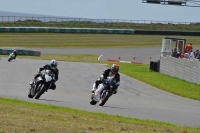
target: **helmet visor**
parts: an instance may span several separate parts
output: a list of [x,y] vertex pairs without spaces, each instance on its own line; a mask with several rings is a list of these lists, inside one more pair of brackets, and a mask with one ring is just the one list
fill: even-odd
[[50,64],[51,68],[56,68],[58,66],[55,64],[51,64],[51,66]]

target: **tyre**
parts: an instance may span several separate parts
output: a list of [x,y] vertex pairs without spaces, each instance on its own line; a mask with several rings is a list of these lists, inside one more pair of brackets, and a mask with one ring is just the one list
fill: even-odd
[[39,87],[37,93],[36,91],[35,99],[39,99],[41,95],[45,92],[45,85],[44,84],[39,86],[40,88]]
[[94,94],[93,92],[90,98],[90,104],[92,105],[94,105],[98,102],[94,100],[93,101]]
[[34,96],[31,95],[31,88],[32,90],[31,85],[29,89],[28,96],[29,98],[33,98]]
[[105,92],[99,102],[99,106],[103,106],[105,104],[109,97],[110,96],[108,92]]

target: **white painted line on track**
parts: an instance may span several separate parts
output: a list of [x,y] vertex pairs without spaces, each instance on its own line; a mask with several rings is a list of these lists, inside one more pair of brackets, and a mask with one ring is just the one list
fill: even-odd
[[118,61],[121,62],[126,63],[130,63],[132,62],[126,61]]
[[100,55],[98,58],[99,61],[100,59],[103,55]]

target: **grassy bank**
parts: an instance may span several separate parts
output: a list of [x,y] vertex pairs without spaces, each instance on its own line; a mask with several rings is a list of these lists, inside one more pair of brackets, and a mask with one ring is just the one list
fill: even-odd
[[128,118],[119,116],[115,116],[107,114],[97,113],[61,107],[26,102],[13,99],[0,98],[0,118],[1,116],[0,123],[0,133],[56,133],[54,132],[61,133],[98,133],[102,132],[113,133],[169,133],[200,133],[200,128],[195,128],[183,126],[179,126],[171,124],[147,120],[141,120],[132,118]]
[[[16,47],[37,48],[119,48],[140,47],[152,47],[157,46],[161,47],[162,40],[163,36],[161,35],[153,35],[155,36],[149,35],[115,35],[93,34],[73,34],[53,33],[0,33],[0,47]],[[200,37],[184,36],[171,36],[174,37],[183,38],[187,39],[187,43],[191,43],[195,46],[200,46]]]

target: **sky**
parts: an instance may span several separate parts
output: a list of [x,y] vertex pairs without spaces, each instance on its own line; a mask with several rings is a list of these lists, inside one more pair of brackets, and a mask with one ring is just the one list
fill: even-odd
[[5,11],[22,13],[26,13],[46,15],[60,16],[67,17],[81,18],[102,19],[113,19],[136,20],[145,20],[162,21],[185,22],[200,22],[200,16],[199,18],[200,11],[200,7],[194,7],[176,6],[166,5],[152,4],[142,3],[142,0],[0,0],[0,11]]

